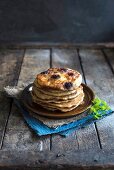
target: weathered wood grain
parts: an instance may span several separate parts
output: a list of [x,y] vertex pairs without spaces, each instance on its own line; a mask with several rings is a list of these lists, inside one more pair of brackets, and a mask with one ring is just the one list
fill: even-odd
[[[33,132],[28,127],[24,121],[24,120],[19,110],[13,105],[9,119],[7,129],[4,140],[3,149],[5,148],[5,149],[9,150],[9,148],[16,149],[14,150],[18,149],[23,150],[23,149],[28,150],[32,150],[34,149],[40,151],[45,150],[49,150],[50,148],[50,137],[43,137],[41,138],[36,135],[33,135]],[[50,58],[50,51],[48,50],[40,50],[31,49],[33,50],[28,50],[26,51],[21,69],[19,78],[18,82],[18,86],[21,86],[23,82],[24,83],[28,83],[33,82],[34,79],[37,74],[38,73],[48,68],[49,68]]]
[[[39,152],[32,150],[34,151],[29,151],[25,150],[25,151],[20,150],[22,151],[17,150],[16,153],[14,151],[10,151],[2,150],[4,151],[0,151],[0,168],[8,167],[13,169],[13,168],[17,167],[21,169],[29,168],[34,169],[34,168],[39,169],[63,169],[67,170],[71,169],[76,170],[74,169],[91,170],[113,170],[114,168],[114,154],[108,150],[109,151],[97,150],[97,153],[95,150],[77,151],[66,151],[59,155],[55,152]],[[14,158],[15,156],[15,160]]]
[[60,42],[62,43],[52,42],[53,43],[47,42],[48,43],[44,42],[45,43],[41,42],[27,42],[15,43],[12,42],[8,43],[0,43],[0,48],[4,49],[8,48],[9,49],[35,49],[33,48],[37,49],[41,48],[42,49],[48,49],[53,47],[54,48],[60,48],[64,49],[63,48],[65,49],[72,48],[70,49],[75,48],[95,49],[110,48],[114,48],[114,42],[106,43],[72,43],[74,42],[70,43],[64,43]]
[[[2,150],[0,150],[0,169],[39,169],[37,168],[44,169],[95,169],[99,170],[103,169],[107,169],[114,170],[114,147],[113,143],[114,139],[114,114],[98,122],[97,123],[97,127],[101,144],[103,149],[99,149],[98,139],[96,134],[96,130],[93,124],[83,129],[78,130],[66,138],[61,137],[58,135],[52,135],[51,142],[51,152],[46,150],[50,150],[50,136],[44,137],[37,137],[26,125],[18,109],[13,105],[7,127],[3,145]],[[43,70],[48,68],[50,63],[49,58],[50,54],[49,50],[32,50],[27,50],[24,59],[22,66],[21,72],[19,71],[21,66],[23,51],[17,50],[14,52],[9,51],[0,53],[1,57],[3,55],[1,62],[4,63],[8,62],[8,65],[4,64],[0,65],[0,90],[5,85],[12,85],[16,84],[19,76],[19,80],[18,85],[20,85],[24,82],[33,82],[35,74]],[[114,69],[113,51],[107,50],[103,50],[107,56],[107,60],[101,50],[80,50],[79,52],[87,84],[94,89],[97,95],[101,98],[106,100],[109,104],[114,110],[114,77],[112,69]],[[58,66],[62,67],[66,66],[75,69],[77,69],[81,72],[80,64],[76,50],[62,50],[54,49],[52,52],[52,60],[53,66]],[[6,99],[0,95],[0,103],[1,101],[0,110],[0,134],[4,133],[3,132],[2,125],[3,120],[7,120],[7,117],[10,111],[10,102]],[[11,60],[8,60],[8,56],[10,56]],[[12,60],[13,64],[9,62]],[[109,60],[110,64],[106,61]],[[40,151],[45,151],[47,152],[39,152]]]
[[[54,151],[58,151],[58,152],[66,150],[72,150],[85,149],[89,149],[94,148],[94,149],[99,147],[99,145],[97,137],[96,130],[94,124],[91,124],[93,125],[86,127],[88,128],[81,129],[74,132],[69,136],[68,137],[63,139],[63,138],[57,135],[53,136],[52,137],[52,150]],[[76,50],[65,50],[53,49],[52,54],[52,66],[55,67],[67,67],[78,70],[81,74],[82,73],[80,64],[77,52]]]
[[43,138],[42,137],[38,137],[31,129],[20,129],[22,130],[9,129],[5,136],[4,147],[5,145],[4,149],[9,151],[9,150],[13,151],[11,150],[18,150],[22,151],[20,150],[29,151],[27,152],[32,151],[43,151],[44,149],[45,147],[45,149],[49,148],[49,140],[47,140],[47,137]]
[[88,149],[97,150],[99,148],[100,148],[97,134],[94,122],[93,124],[90,125],[84,128],[80,129],[76,131],[78,143],[79,143],[79,150],[90,150]]
[[16,85],[19,75],[22,62],[24,53],[24,50],[7,50],[5,51],[1,50],[0,53],[0,145],[2,145],[2,140],[4,136],[6,124],[7,124],[8,116],[10,112],[10,109],[12,100],[9,99],[4,96],[3,92],[3,88],[8,85]]
[[0,53],[0,89],[2,90],[4,86],[11,85],[15,85],[17,83],[19,74],[20,72],[20,68],[22,63],[24,52],[24,50],[1,50]]
[[[99,50],[80,50],[80,54],[85,75],[87,83],[95,92],[97,96],[106,101],[111,107],[114,111],[114,76],[108,64],[105,59],[104,54]],[[114,149],[113,140],[114,142],[114,115],[112,115],[110,116],[105,118],[96,123],[101,143],[103,149]]]
[[50,50],[34,49],[29,49],[31,50],[26,50],[25,56],[23,62],[22,67],[19,78],[18,85],[21,85],[21,83],[26,83],[33,82],[35,78],[36,75],[42,71],[43,71],[49,68],[50,66]]
[[114,75],[114,49],[104,49],[103,52],[107,61],[112,72]]

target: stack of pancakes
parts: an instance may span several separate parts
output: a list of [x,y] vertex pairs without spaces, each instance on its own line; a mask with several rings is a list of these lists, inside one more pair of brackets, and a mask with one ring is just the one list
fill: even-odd
[[81,85],[82,81],[82,77],[80,73],[74,70],[67,68],[51,68],[46,71],[42,72],[39,74],[37,76],[33,84],[32,94],[32,98],[33,102],[41,106],[46,109],[54,111],[55,110],[59,110],[63,112],[66,112],[72,110],[78,106],[83,102],[84,96],[83,88]]

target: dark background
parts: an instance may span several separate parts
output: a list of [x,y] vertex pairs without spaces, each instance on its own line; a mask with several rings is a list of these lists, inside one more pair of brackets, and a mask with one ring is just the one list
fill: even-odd
[[0,42],[59,42],[82,43],[113,42],[114,40],[114,0],[0,0]]

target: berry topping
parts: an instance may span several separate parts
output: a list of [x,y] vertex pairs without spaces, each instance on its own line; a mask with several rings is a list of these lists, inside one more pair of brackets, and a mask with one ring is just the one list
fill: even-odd
[[75,74],[71,72],[68,72],[69,77],[70,76],[73,76]]
[[44,71],[39,74],[48,74],[48,71]]
[[64,88],[69,89],[74,85],[70,82],[67,82],[64,84]]
[[67,69],[65,68],[60,68],[60,71],[65,72],[67,72]]
[[56,74],[55,74],[50,77],[54,79],[59,79],[60,77],[60,75]]

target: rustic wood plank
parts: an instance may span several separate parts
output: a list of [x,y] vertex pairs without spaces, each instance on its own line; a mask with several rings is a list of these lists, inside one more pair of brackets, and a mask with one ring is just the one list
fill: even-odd
[[[4,140],[3,149],[5,148],[9,150],[9,148],[16,149],[14,150],[18,149],[23,150],[23,149],[27,150],[34,149],[39,151],[44,150],[49,150],[50,148],[50,138],[49,136],[40,138],[39,136],[33,135],[33,132],[28,127],[24,121],[19,110],[13,105],[13,107],[11,111],[11,114],[9,118],[6,134]],[[48,68],[49,68],[50,58],[50,51],[48,50],[37,50],[33,49],[31,50],[27,50],[25,53],[25,54],[21,70],[18,82],[19,87],[22,83],[29,83],[34,81],[36,74]]]
[[[95,92],[100,98],[106,100],[106,101],[111,107],[114,111],[114,76],[108,64],[105,59],[104,55],[103,55],[102,51],[98,50],[80,50],[80,54],[85,75],[87,83]],[[113,140],[114,142],[114,114],[113,114],[96,123],[101,143],[103,149],[114,149]]]
[[114,49],[104,49],[103,52],[107,61],[107,63],[108,63],[111,70],[114,75]]
[[[63,139],[63,138],[57,135],[53,136],[52,137],[52,150],[60,152],[60,151],[67,150],[73,150],[84,149],[99,148],[98,138],[97,137],[96,130],[94,124],[91,125],[86,128],[78,130],[77,131],[72,133],[71,135],[66,138]],[[82,73],[80,64],[77,52],[76,50],[65,50],[53,49],[52,54],[52,66],[55,67],[67,67],[78,70],[81,74]]]
[[3,136],[4,138],[5,128],[7,123],[9,112],[10,114],[10,109],[12,101],[4,96],[2,92],[3,92],[3,88],[8,85],[16,85],[18,80],[19,75],[22,62],[24,53],[24,50],[4,50],[6,51],[1,50],[0,53],[0,147],[2,146]]
[[97,134],[95,126],[95,124],[92,124],[84,128],[77,130],[76,132],[79,145],[79,150],[90,150],[88,149],[97,150],[99,147],[100,149],[100,145],[99,143]]
[[0,89],[2,90],[4,86],[10,85],[14,85],[17,84],[18,78],[20,72],[20,68],[22,63],[24,52],[24,50],[1,50],[0,53]]
[[[71,169],[75,170],[76,169],[91,170],[95,169],[93,170],[113,170],[114,168],[114,154],[110,151],[97,150],[97,153],[95,150],[77,151],[68,151],[64,152],[58,156],[59,155],[55,152],[44,152],[30,151],[24,150],[26,151],[19,151],[19,149],[16,153],[13,151],[2,150],[4,151],[0,151],[0,168],[8,167],[13,169],[13,168],[17,167],[21,169],[29,168],[34,169],[34,168],[39,169],[60,169],[58,170],[63,169],[67,170]],[[15,156],[15,160],[14,158]]]
[[86,48],[91,49],[96,49],[100,48],[98,49],[107,48],[114,48],[114,44],[113,42],[109,43],[75,43],[71,42],[73,43],[67,43],[69,42],[66,43],[62,42],[64,43],[60,42],[62,43],[54,42],[50,43],[50,42],[25,42],[17,43],[19,42],[15,43],[17,42],[13,43],[14,42],[6,43],[8,42],[4,43],[2,43],[4,42],[0,43],[0,48],[5,49],[7,48],[12,49],[34,49],[34,48],[36,49],[43,48],[41,49],[45,48],[43,49],[53,48],[51,47],[56,48],[63,48],[61,49],[66,48],[66,49],[71,48],[71,49],[74,48],[83,48],[88,49]]
[[45,49],[44,50],[40,49],[31,49],[26,51],[22,67],[19,78],[18,85],[21,85],[21,83],[26,83],[35,81],[34,80],[36,75],[42,71],[48,69],[50,66],[50,51]]
[[43,151],[45,149],[49,148],[49,142],[48,137],[39,137],[30,129],[17,130],[13,129],[9,129],[6,134],[5,137],[4,145],[5,149],[13,151],[11,150],[18,150],[22,151],[20,150],[29,151],[27,152],[32,151]]

